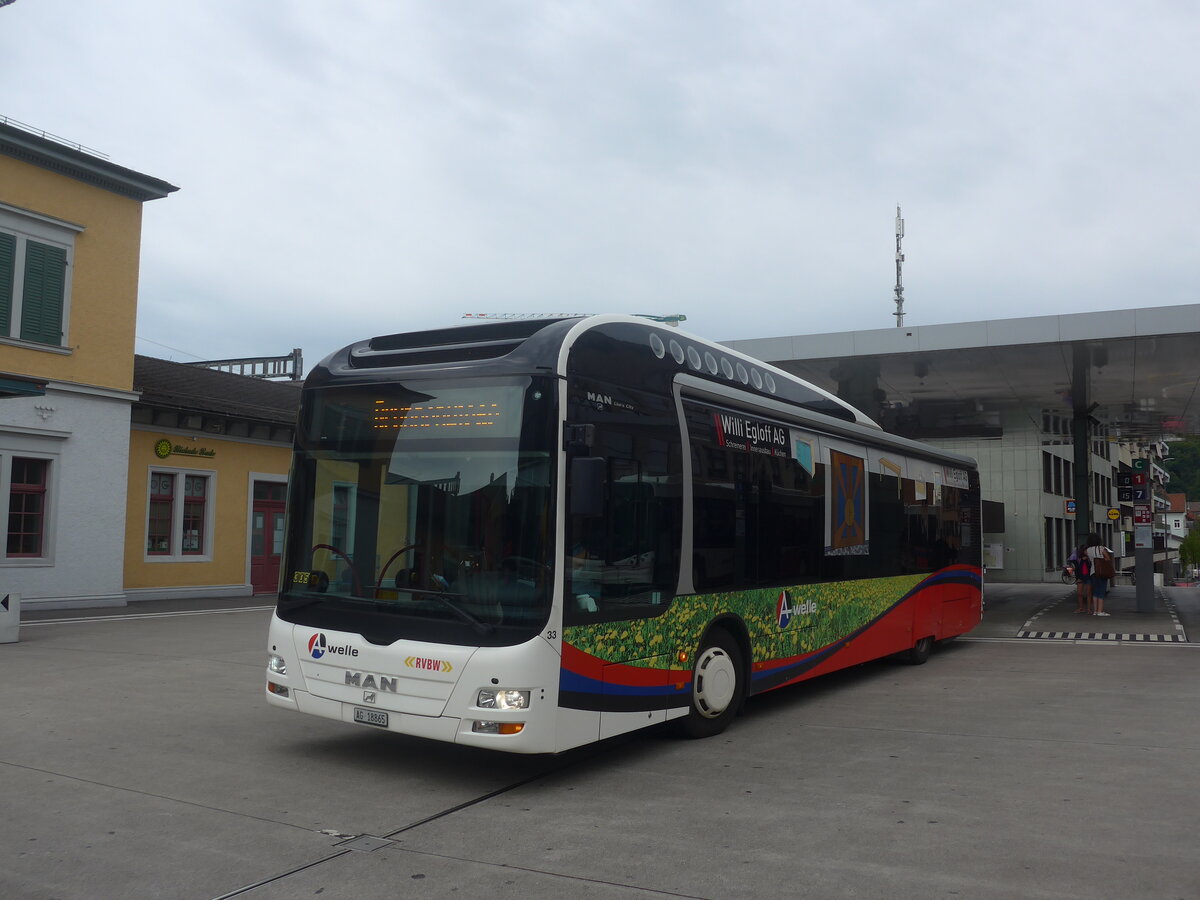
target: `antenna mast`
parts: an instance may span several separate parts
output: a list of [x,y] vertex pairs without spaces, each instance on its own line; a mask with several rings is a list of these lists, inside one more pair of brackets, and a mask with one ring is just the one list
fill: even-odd
[[896,308],[894,315],[897,320],[896,327],[903,327],[904,318],[903,301],[902,264],[904,260],[904,255],[902,251],[902,239],[904,235],[904,221],[901,217],[901,209],[898,204],[895,222],[896,244],[895,258],[896,264],[896,283],[894,288]]

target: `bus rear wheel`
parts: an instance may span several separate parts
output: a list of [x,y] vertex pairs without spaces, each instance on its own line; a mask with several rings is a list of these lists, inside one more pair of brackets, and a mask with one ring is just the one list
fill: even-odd
[[927,661],[932,651],[934,644],[934,638],[931,636],[927,636],[918,640],[911,649],[902,653],[900,658],[904,662],[911,665],[921,665]]
[[739,711],[745,691],[745,673],[741,650],[733,636],[723,629],[712,633],[698,654],[693,671],[690,708],[687,716],[681,723],[683,733],[690,738],[701,738],[715,735],[725,730]]

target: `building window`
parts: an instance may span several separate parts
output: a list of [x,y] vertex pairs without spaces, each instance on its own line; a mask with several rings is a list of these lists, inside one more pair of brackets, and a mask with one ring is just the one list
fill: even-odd
[[14,457],[12,461],[8,513],[8,525],[6,555],[10,558],[36,558],[44,556],[46,516],[46,500],[49,464],[47,460],[30,458]]
[[157,560],[188,559],[210,559],[211,533],[211,517],[208,509],[214,478],[211,473],[199,474],[188,471],[167,471],[155,470],[150,472],[146,538],[146,558]]
[[151,473],[147,536],[147,554],[170,555],[172,547],[171,541],[174,500],[174,487],[175,475],[170,473]]
[[287,484],[280,482],[271,482],[254,480],[253,495],[254,500],[276,503],[285,503]]
[[1055,567],[1055,563],[1056,555],[1054,543],[1054,520],[1050,517],[1044,517],[1044,539],[1045,567],[1046,571],[1052,571]]
[[45,217],[18,214],[14,209],[0,204],[0,337],[59,347],[66,343],[66,328],[70,291],[70,276],[75,226],[61,225]]
[[357,486],[349,483],[335,482],[333,486],[333,506],[331,528],[331,539],[335,547],[352,547],[354,534],[355,506]]
[[201,554],[205,551],[204,540],[204,531],[207,477],[188,475],[184,478],[183,531],[183,554]]

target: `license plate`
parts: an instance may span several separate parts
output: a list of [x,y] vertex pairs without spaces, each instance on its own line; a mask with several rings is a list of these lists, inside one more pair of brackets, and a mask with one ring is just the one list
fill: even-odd
[[355,707],[353,711],[354,721],[360,723],[368,724],[386,728],[388,725],[388,712],[364,708]]

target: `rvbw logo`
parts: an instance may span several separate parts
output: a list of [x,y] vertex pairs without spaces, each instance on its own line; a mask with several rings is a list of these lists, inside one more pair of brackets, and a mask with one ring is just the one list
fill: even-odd
[[326,653],[338,655],[355,657],[359,656],[358,649],[349,645],[339,645],[329,644],[324,633],[316,633],[308,640],[308,649],[313,659],[321,659]]

